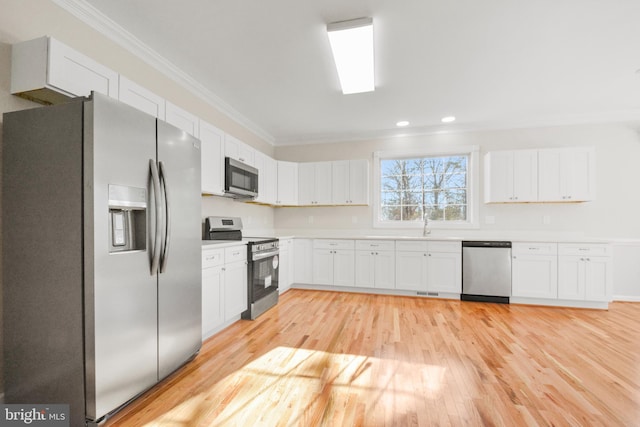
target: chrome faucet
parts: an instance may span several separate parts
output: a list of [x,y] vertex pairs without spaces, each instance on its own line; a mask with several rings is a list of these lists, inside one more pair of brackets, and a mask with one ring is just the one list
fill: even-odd
[[426,213],[424,213],[423,218],[424,222],[423,227],[423,236],[426,236],[430,234],[431,232],[431,231],[428,226],[428,214]]

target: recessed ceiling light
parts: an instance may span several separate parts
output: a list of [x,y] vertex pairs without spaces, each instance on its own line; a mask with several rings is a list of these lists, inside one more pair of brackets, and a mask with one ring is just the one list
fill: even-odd
[[397,127],[405,127],[409,125],[409,121],[404,120],[402,121],[398,121],[396,124]]
[[375,90],[374,79],[373,23],[371,18],[360,18],[358,19],[327,24],[327,30],[343,93],[344,94],[368,92]]
[[450,123],[456,120],[457,119],[453,116],[446,116],[441,119],[441,122],[446,123]]

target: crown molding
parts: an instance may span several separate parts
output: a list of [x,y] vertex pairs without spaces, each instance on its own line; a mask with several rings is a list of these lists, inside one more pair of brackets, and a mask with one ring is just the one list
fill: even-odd
[[640,110],[636,109],[574,115],[552,116],[522,119],[513,118],[509,120],[499,121],[466,123],[438,124],[405,128],[380,129],[369,131],[302,135],[295,138],[277,138],[275,145],[280,146],[307,145],[332,143],[364,141],[445,134],[498,131],[565,126],[615,124],[629,124],[635,126],[640,126]]
[[130,33],[90,4],[84,0],[51,0],[57,5],[73,15],[89,26],[118,44],[197,96],[272,145],[275,145],[275,138],[261,127],[243,115],[210,90]]

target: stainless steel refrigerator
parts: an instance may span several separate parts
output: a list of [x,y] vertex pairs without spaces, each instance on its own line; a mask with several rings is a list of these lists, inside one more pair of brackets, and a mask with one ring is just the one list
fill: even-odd
[[179,129],[106,96],[94,94],[90,98],[60,105],[3,114],[2,192],[4,381],[5,403],[70,404],[71,425],[94,424],[180,367],[199,351],[201,343],[201,268],[200,141]]

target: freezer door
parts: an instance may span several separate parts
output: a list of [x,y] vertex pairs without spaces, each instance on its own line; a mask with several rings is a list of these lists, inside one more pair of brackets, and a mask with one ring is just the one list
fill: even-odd
[[201,342],[201,241],[202,237],[201,214],[201,200],[200,141],[183,131],[159,120],[157,124],[158,144],[158,160],[164,208],[167,225],[162,228],[163,239],[158,287],[158,366],[159,378],[164,378],[183,364],[200,350]]
[[[157,383],[157,276],[150,274],[149,228],[153,227],[148,209],[141,215],[138,232],[144,235],[137,246],[125,251],[112,251],[119,238],[113,228],[113,213],[118,205],[125,213],[130,207],[125,199],[137,199],[137,209],[144,205],[144,198],[149,199],[149,160],[156,158],[155,118],[100,94],[94,94],[93,101],[85,102],[84,155],[85,181],[85,210],[84,214],[85,242],[85,332],[87,417],[92,420],[98,419]],[[134,195],[127,195],[128,189],[133,189]]]

